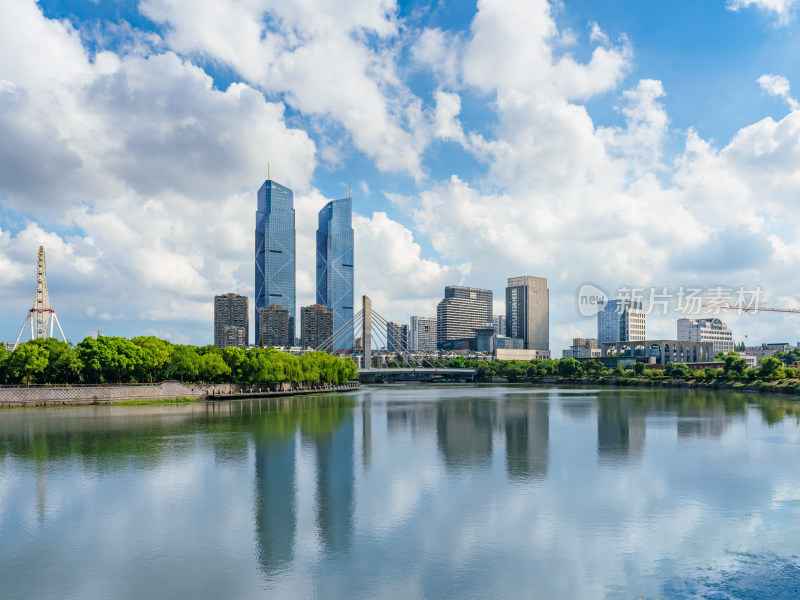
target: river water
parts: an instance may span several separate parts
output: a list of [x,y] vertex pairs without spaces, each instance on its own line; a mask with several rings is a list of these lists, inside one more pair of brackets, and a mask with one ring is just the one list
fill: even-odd
[[799,598],[800,594],[800,432],[797,405],[788,400],[736,393],[603,388],[384,386],[349,394],[167,406],[93,407],[0,410],[0,599],[131,598],[554,598]]

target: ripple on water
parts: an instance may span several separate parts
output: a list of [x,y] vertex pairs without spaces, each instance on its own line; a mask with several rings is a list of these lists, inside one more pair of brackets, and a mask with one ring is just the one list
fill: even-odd
[[713,568],[697,569],[696,575],[687,579],[676,579],[666,582],[663,588],[663,598],[698,598],[714,600],[795,600],[800,598],[800,560],[797,556],[783,557],[772,554],[737,553],[729,553],[734,562],[727,568]]

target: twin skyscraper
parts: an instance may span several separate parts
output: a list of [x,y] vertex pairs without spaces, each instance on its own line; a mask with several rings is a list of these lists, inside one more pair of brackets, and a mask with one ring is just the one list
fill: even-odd
[[[296,330],[296,233],[292,190],[269,179],[258,190],[257,203],[255,241],[255,271],[256,309],[255,340],[257,345],[294,345]],[[328,202],[319,212],[316,236],[316,303],[333,311],[334,350],[353,350],[354,266],[354,232],[352,226],[352,201],[349,197]]]

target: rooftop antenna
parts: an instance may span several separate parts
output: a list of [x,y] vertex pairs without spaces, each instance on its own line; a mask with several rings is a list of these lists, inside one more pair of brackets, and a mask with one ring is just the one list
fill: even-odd
[[270,173],[270,164],[268,161],[268,180],[272,179],[271,178]]
[[31,340],[38,339],[46,339],[53,336],[53,327],[57,326],[63,341],[67,342],[57,317],[50,305],[46,279],[45,249],[40,245],[38,256],[37,283],[33,307],[29,311],[15,343],[15,349],[19,344],[25,327],[30,323]]
[[349,181],[348,184],[348,198],[351,198],[351,185]]

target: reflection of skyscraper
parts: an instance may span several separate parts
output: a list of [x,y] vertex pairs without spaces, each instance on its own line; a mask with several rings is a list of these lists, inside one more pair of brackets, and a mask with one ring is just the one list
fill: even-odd
[[544,401],[533,401],[522,406],[509,406],[505,414],[506,450],[506,467],[510,478],[543,478],[547,475],[549,455],[548,451],[549,439],[549,403]]
[[[333,328],[335,335],[333,350],[352,350],[354,334],[352,324],[354,300],[354,234],[352,226],[352,199],[347,198],[331,201],[320,210],[318,217],[316,265],[316,293],[317,303],[329,307],[333,312]],[[346,330],[339,332],[348,323]]]
[[691,407],[680,411],[678,416],[677,425],[677,434],[679,438],[688,438],[692,437],[709,438],[720,438],[724,433],[728,424],[728,419],[724,405],[718,404],[707,407]]
[[614,459],[640,455],[643,449],[646,435],[645,416],[643,409],[641,413],[631,414],[630,400],[618,397],[598,397],[598,414],[597,418],[598,438],[598,458],[604,458]]
[[441,402],[438,407],[437,418],[437,440],[438,446],[444,457],[446,465],[450,467],[458,467],[476,464],[490,464],[492,454],[492,415],[488,406],[477,404],[445,403]]
[[349,415],[342,424],[334,432],[313,438],[317,457],[317,491],[316,495],[317,515],[317,524],[321,541],[326,552],[331,553],[349,552],[352,544],[354,500],[354,421]]
[[260,564],[267,575],[280,569],[292,560],[296,524],[295,503],[295,449],[294,436],[256,440],[255,462],[256,468],[256,512],[257,548]]

